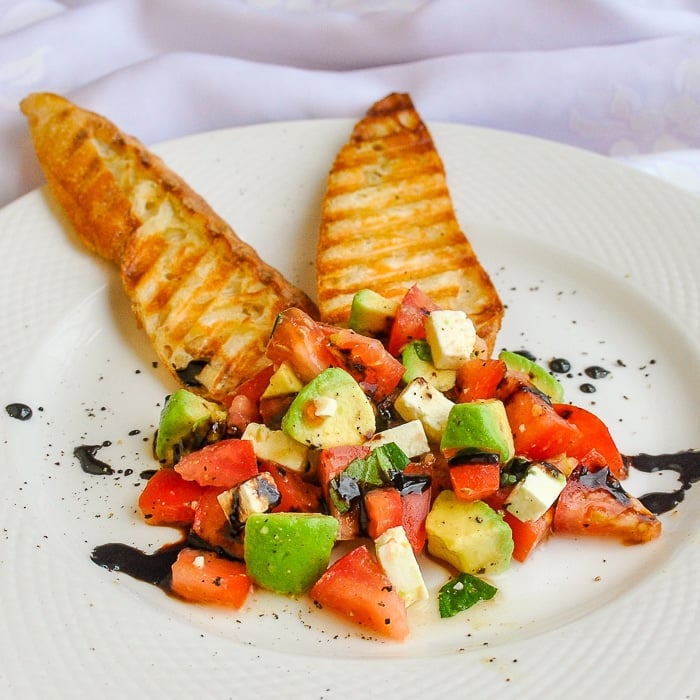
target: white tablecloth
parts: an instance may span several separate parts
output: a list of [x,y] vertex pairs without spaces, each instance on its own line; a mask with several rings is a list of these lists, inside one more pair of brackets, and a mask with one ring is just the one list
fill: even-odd
[[43,183],[17,103],[29,91],[56,91],[113,119],[119,126],[149,144],[200,131],[267,121],[323,117],[360,117],[371,103],[392,91],[409,91],[424,119],[493,127],[555,140],[617,158],[700,193],[700,0],[679,0],[265,0],[0,0],[0,206]]

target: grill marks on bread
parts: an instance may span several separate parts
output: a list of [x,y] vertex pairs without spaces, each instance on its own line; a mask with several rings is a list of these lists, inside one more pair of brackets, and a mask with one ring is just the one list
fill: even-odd
[[161,361],[177,376],[189,375],[194,390],[216,400],[225,400],[243,380],[265,366],[264,349],[278,312],[295,305],[317,317],[316,307],[309,298],[264,261],[186,183],[137,140],[123,133],[104,117],[81,109],[59,96],[39,92],[24,99],[20,106],[29,120],[35,149],[53,194],[66,213],[81,241],[94,252],[116,263],[136,317],[150,339]]
[[476,256],[456,218],[442,162],[427,128],[414,108],[409,95],[393,93],[375,104],[356,125],[348,142],[338,153],[329,175],[323,205],[317,257],[317,289],[319,308],[324,322],[340,324],[347,322],[353,294],[367,286],[397,302],[413,284],[417,284],[443,308],[461,309],[470,315],[491,352],[501,323],[503,307],[495,288]]

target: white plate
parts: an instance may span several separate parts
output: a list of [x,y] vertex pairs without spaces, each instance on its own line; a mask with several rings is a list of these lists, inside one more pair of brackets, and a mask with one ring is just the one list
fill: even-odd
[[[145,526],[135,511],[142,469],[152,468],[150,441],[162,398],[173,386],[135,325],[114,270],[78,245],[45,189],[19,199],[0,213],[2,244],[2,405],[23,401],[35,410],[29,422],[2,418],[0,578],[1,689],[10,697],[187,696],[330,698],[371,691],[370,697],[438,697],[448,693],[486,693],[486,697],[538,698],[556,689],[557,697],[689,697],[700,689],[700,674],[689,651],[700,643],[699,538],[695,518],[700,492],[691,490],[676,512],[663,516],[665,532],[658,542],[638,547],[556,538],[495,581],[500,590],[494,601],[441,623],[416,606],[410,610],[414,632],[406,644],[370,641],[303,604],[257,594],[249,608],[235,613],[180,604],[153,587],[101,569],[89,561],[93,546],[120,541],[150,550],[176,537],[173,531]],[[481,129],[435,123],[431,128],[445,163],[459,218],[509,307],[500,345],[533,351],[542,361],[562,356],[574,363],[573,377],[564,380],[570,401],[593,409],[609,423],[623,453],[662,452],[700,447],[697,401],[700,391],[699,201],[677,189],[596,156],[538,140]],[[327,170],[354,122],[336,120],[265,125],[198,135],[156,148],[266,259],[311,293],[318,216]],[[114,476],[84,476],[72,454],[74,446],[112,441],[97,455],[119,470]],[[673,479],[659,475],[629,482],[634,493],[675,486]],[[593,364],[612,370],[604,380],[590,380],[580,373]],[[431,583],[441,582],[445,572],[433,565]],[[594,395],[578,390],[584,380],[597,386]]]

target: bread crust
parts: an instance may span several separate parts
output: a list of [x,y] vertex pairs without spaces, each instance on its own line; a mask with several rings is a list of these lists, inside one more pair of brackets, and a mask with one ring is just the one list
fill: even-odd
[[339,151],[330,171],[323,203],[317,255],[317,297],[322,320],[334,324],[347,324],[353,294],[366,287],[398,302],[410,287],[416,284],[443,308],[464,310],[470,317],[492,353],[505,310],[496,289],[457,221],[447,183],[445,169],[427,127],[416,110],[408,93],[392,93],[372,106],[354,128],[348,141]]
[[63,97],[49,93],[35,93],[25,98],[20,105],[28,120],[36,153],[50,188],[82,242],[93,251],[117,265],[136,318],[149,337],[161,361],[191,389],[211,399],[226,402],[241,382],[269,364],[263,354],[277,314],[294,305],[317,317],[317,308],[311,299],[260,258],[204,200],[137,139],[122,132],[105,117],[80,108]]

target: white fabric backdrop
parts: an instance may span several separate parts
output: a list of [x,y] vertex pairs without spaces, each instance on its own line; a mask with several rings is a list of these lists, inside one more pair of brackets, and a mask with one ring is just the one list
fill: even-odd
[[267,121],[321,117],[360,117],[372,102],[392,91],[408,91],[425,119],[487,126],[556,140],[620,159],[671,180],[700,195],[700,0],[252,0],[0,0],[0,206],[43,183],[17,103],[29,91],[56,91],[113,119],[119,126],[149,144],[199,131]]

